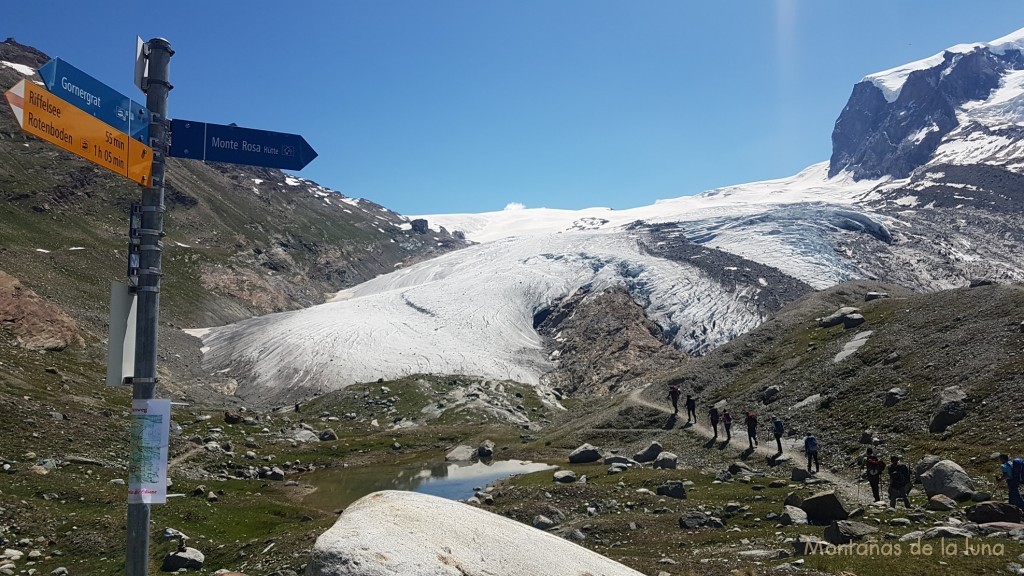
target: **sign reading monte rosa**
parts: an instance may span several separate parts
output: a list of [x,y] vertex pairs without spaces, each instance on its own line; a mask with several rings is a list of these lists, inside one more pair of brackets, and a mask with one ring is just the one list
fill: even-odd
[[318,155],[300,135],[183,120],[171,120],[172,142],[169,155],[175,157],[293,170],[301,170]]
[[147,143],[151,115],[148,109],[59,58],[53,58],[38,70],[49,92],[119,130],[142,142]]
[[4,95],[23,130],[92,162],[143,185],[149,185],[152,171],[152,149],[140,142],[30,82],[22,80]]

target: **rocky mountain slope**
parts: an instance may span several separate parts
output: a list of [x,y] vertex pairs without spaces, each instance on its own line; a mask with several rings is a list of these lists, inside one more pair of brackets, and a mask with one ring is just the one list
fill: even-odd
[[[161,342],[170,346],[164,367],[174,369],[177,381],[193,377],[185,362],[178,362],[183,351],[196,349],[177,328],[224,324],[257,315],[305,307],[325,301],[328,295],[386,272],[467,245],[447,233],[430,231],[370,201],[345,196],[311,182],[274,170],[173,159],[168,164],[164,245]],[[81,339],[101,366],[106,327],[109,283],[125,277],[128,209],[139,197],[137,186],[20,131],[8,106],[0,108],[0,271],[54,309],[74,320],[77,332],[71,340]],[[39,80],[33,70],[48,59],[38,51],[9,40],[0,45],[0,87],[7,88],[25,78]],[[33,329],[32,318],[8,318],[2,318],[3,359],[18,355],[11,335]],[[0,309],[16,306],[8,296]]]

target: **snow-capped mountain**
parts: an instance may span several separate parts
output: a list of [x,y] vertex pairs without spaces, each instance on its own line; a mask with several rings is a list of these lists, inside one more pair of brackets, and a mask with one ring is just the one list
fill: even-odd
[[319,307],[258,318],[209,331],[204,337],[207,367],[235,374],[241,381],[240,395],[266,401],[342,387],[350,383],[420,373],[463,374],[546,385],[546,374],[558,369],[565,333],[546,339],[537,332],[539,319],[562,303],[613,288],[624,289],[660,329],[662,341],[690,354],[700,354],[754,327],[779,307],[810,291],[855,278],[877,279],[927,291],[965,286],[972,277],[1024,282],[1024,240],[1020,233],[1024,201],[1020,131],[1024,129],[1024,30],[990,43],[958,46],[925,60],[869,76],[858,84],[835,126],[833,157],[792,177],[728,187],[627,210],[596,208],[581,210],[522,209],[488,213],[423,216],[435,230],[459,231],[478,245],[362,283]]

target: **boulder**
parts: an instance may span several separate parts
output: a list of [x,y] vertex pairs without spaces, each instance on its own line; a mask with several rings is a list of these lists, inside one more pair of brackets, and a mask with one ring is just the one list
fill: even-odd
[[495,446],[494,442],[488,439],[483,441],[477,449],[476,455],[480,458],[488,458],[492,457]]
[[656,469],[676,469],[678,457],[674,454],[669,452],[661,452],[652,465]]
[[860,314],[855,313],[853,314],[849,314],[842,317],[841,321],[845,329],[853,328],[859,326],[865,322],[865,318]]
[[287,432],[287,436],[288,438],[297,442],[315,442],[319,441],[319,437],[317,433],[313,431],[300,428],[292,429]]
[[679,519],[679,525],[681,529],[693,529],[705,527],[719,528],[724,527],[724,522],[720,519],[709,515],[698,510],[690,510],[682,513]]
[[553,478],[555,482],[564,483],[570,483],[575,482],[577,478],[575,472],[568,470],[561,470],[557,471],[553,474]]
[[937,494],[930,497],[926,507],[927,510],[938,511],[951,511],[957,508],[957,504],[955,500],[943,494]]
[[967,507],[964,511],[969,521],[979,524],[995,522],[1017,523],[1021,522],[1022,515],[1021,509],[1013,505],[1002,502],[983,502]]
[[798,494],[794,492],[790,492],[787,496],[784,501],[784,505],[788,506],[801,507],[803,502],[803,498]]
[[555,522],[543,515],[537,515],[533,520],[533,526],[540,530],[547,530],[555,526]]
[[198,550],[187,546],[185,549],[176,551],[170,554],[164,559],[161,570],[167,572],[175,572],[181,569],[192,570],[198,570],[202,568],[205,558],[203,554]]
[[678,499],[686,499],[687,495],[686,490],[681,481],[669,481],[658,487],[656,491],[657,495]]
[[865,302],[885,298],[889,298],[889,294],[886,292],[876,292],[872,291],[866,293],[864,298]]
[[802,501],[800,508],[804,510],[807,514],[809,521],[816,522],[831,522],[837,520],[846,520],[849,516],[849,512],[833,490],[812,495]]
[[846,316],[857,313],[859,311],[857,308],[849,307],[842,307],[831,315],[824,317],[818,319],[819,326],[825,328],[835,326],[841,324]]
[[785,505],[782,513],[779,519],[781,524],[786,525],[804,525],[808,523],[808,518],[807,513],[797,506]]
[[636,453],[633,458],[637,462],[644,463],[653,462],[662,451],[662,447],[659,442],[653,441],[648,447],[641,451]]
[[445,455],[445,460],[453,462],[467,461],[471,460],[475,453],[473,448],[467,445],[458,445]]
[[601,457],[600,449],[589,444],[583,444],[573,451],[569,456],[569,463],[587,463],[599,461]]
[[971,500],[977,502],[983,502],[987,501],[992,500],[993,496],[990,492],[982,491],[978,491],[971,495]]
[[894,406],[905,397],[906,393],[904,389],[898,387],[894,387],[887,391],[883,404],[886,407],[890,407]]
[[741,461],[736,461],[729,465],[728,472],[733,475],[750,474],[754,472],[747,464]]
[[933,455],[926,455],[915,464],[913,469],[915,477],[915,481],[919,482],[922,475],[937,463],[942,460],[939,456]]
[[633,466],[636,462],[624,456],[616,455],[611,455],[604,458],[604,465],[614,465],[619,464],[627,466]]
[[794,550],[797,555],[804,555],[815,548],[815,544],[822,541],[817,536],[801,534],[793,542]]
[[[348,507],[334,525],[317,539],[304,574],[308,576],[407,576],[453,574],[499,574],[509,576],[523,576],[541,574],[599,574],[607,576],[642,576],[638,572],[560,537],[475,507],[433,496],[402,491],[382,491],[365,496]],[[486,534],[486,548],[481,548],[480,534]]]
[[878,532],[878,529],[861,522],[842,520],[840,521],[834,521],[824,530],[824,539],[829,542],[838,545],[861,540],[866,536]]
[[325,429],[320,433],[319,437],[320,441],[324,442],[337,440],[338,438],[337,434],[331,429]]
[[963,419],[966,415],[966,406],[967,394],[958,386],[951,386],[945,388],[940,392],[937,407],[932,416],[929,426],[929,431],[933,433],[943,432],[950,426]]
[[723,483],[732,481],[733,475],[727,470],[721,470],[716,473],[715,480]]
[[791,473],[791,477],[792,481],[798,482],[802,482],[812,477],[810,472],[803,468],[793,466]]
[[765,389],[762,393],[762,399],[765,404],[768,404],[775,400],[781,391],[781,387],[777,385],[771,385]]
[[941,460],[921,475],[921,481],[928,497],[938,494],[942,494],[958,501],[964,501],[970,499],[975,490],[972,480],[960,466],[951,460]]

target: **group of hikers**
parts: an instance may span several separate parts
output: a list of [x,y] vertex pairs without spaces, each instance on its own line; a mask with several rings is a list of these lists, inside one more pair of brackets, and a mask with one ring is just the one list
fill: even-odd
[[[913,485],[913,477],[908,465],[900,461],[900,456],[891,454],[888,469],[888,480],[887,495],[890,508],[895,508],[900,500],[907,508],[911,507],[909,495]],[[1011,458],[1003,453],[1000,457],[1000,472],[996,476],[996,483],[1006,482],[1009,503],[1024,510],[1024,499],[1019,492],[1024,480],[1024,458]],[[864,460],[865,476],[871,488],[874,501],[881,502],[881,479],[887,467],[886,463],[874,453],[873,448],[868,448]],[[718,406],[711,406],[707,412],[713,433],[713,441],[719,437],[718,425],[723,424],[727,443],[731,441],[733,417],[728,408],[719,411]],[[806,460],[806,469],[808,473],[818,473],[820,468],[818,439],[809,433],[804,437],[803,450]],[[747,411],[744,417],[750,451],[758,447],[758,417],[753,411]],[[777,445],[777,453],[769,458],[776,459],[783,454],[782,438],[785,432],[785,428],[779,416],[771,416],[772,433]],[[688,424],[697,422],[695,397],[687,394],[685,404]],[[667,396],[672,402],[674,414],[679,412],[679,400],[682,394],[678,385],[671,385]]]

